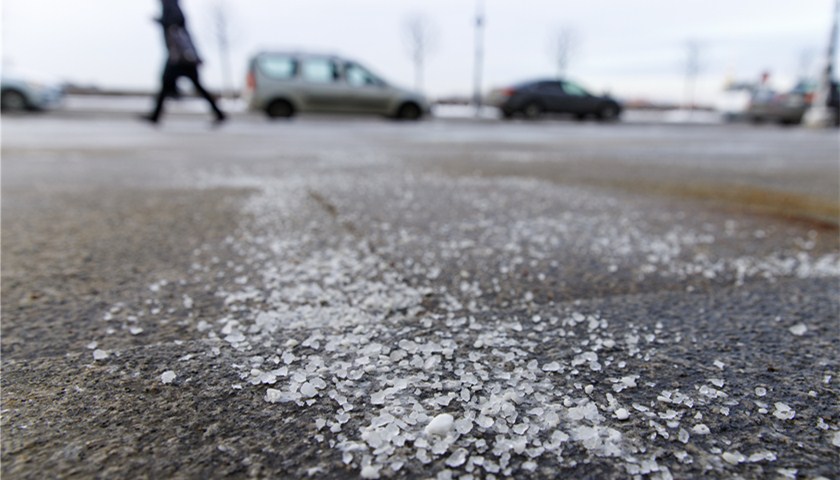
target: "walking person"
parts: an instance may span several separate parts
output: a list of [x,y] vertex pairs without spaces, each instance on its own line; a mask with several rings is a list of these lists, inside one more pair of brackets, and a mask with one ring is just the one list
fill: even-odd
[[162,78],[161,88],[156,98],[155,108],[151,114],[141,117],[146,120],[156,124],[160,119],[163,112],[163,107],[166,97],[178,97],[177,79],[185,77],[192,81],[198,94],[202,96],[210,105],[215,115],[214,123],[218,124],[226,120],[226,115],[221,111],[212,97],[203,87],[199,78],[198,68],[202,62],[194,45],[186,26],[185,18],[177,0],[161,0],[162,6],[162,16],[156,20],[161,24],[168,55]]

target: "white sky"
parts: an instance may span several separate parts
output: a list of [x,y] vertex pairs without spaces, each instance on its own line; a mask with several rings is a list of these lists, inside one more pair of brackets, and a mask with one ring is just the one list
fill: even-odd
[[[685,97],[685,75],[690,39],[700,44],[700,71],[695,94],[699,101],[711,99],[728,77],[751,80],[768,69],[779,87],[789,86],[804,69],[815,73],[822,64],[828,40],[833,0],[484,0],[486,12],[484,90],[533,77],[549,77],[557,72],[549,52],[551,33],[568,26],[577,32],[578,45],[569,64],[568,76],[597,91],[608,90],[619,97],[679,101]],[[226,0],[234,35],[233,70],[235,86],[241,86],[248,55],[262,48],[290,48],[337,53],[357,59],[393,83],[411,87],[414,82],[413,67],[403,42],[405,18],[420,12],[436,26],[437,47],[429,54],[425,75],[426,91],[432,96],[472,93],[473,84],[474,20],[477,0]],[[2,0],[3,64],[33,70],[65,80],[107,87],[156,89],[164,56],[160,29],[151,19],[159,13],[159,0]],[[222,87],[221,65],[213,34],[211,11],[217,0],[181,0],[192,32],[205,60],[202,77],[210,88]]]

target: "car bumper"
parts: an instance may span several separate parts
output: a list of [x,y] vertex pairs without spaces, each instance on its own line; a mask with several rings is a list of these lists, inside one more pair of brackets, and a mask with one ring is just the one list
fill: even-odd
[[27,101],[30,108],[41,110],[53,109],[61,106],[64,99],[64,90],[57,88],[41,88],[39,89],[34,89],[27,93]]

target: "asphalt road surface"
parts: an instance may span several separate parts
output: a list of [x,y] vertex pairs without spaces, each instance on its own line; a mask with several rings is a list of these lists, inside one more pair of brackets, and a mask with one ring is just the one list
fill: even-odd
[[760,478],[840,478],[840,246],[838,242],[838,136],[834,132],[765,126],[699,126],[439,120],[416,124],[312,118],[273,123],[242,115],[220,129],[211,129],[202,116],[172,116],[157,130],[116,114],[78,117],[3,117],[2,138],[2,477],[7,478]]

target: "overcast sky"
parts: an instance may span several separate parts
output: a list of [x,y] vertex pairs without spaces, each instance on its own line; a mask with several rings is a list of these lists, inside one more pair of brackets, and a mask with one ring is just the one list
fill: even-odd
[[[752,81],[767,69],[780,87],[789,86],[800,73],[814,73],[823,63],[828,41],[833,0],[484,0],[486,13],[484,89],[534,77],[549,77],[556,73],[549,46],[553,33],[564,27],[575,31],[577,40],[568,66],[568,76],[596,91],[608,90],[621,97],[681,101],[685,95],[689,42],[697,43],[699,72],[696,93],[698,100],[710,99],[728,77]],[[222,73],[211,18],[212,7],[219,1],[227,3],[229,22],[234,35],[233,64],[235,86],[241,86],[248,56],[259,49],[296,49],[337,53],[357,59],[390,81],[410,88],[414,83],[413,68],[403,40],[407,16],[422,13],[436,28],[435,48],[429,52],[425,74],[426,91],[432,96],[468,95],[472,92],[475,11],[480,0],[181,0],[192,32],[205,61],[202,73],[209,87],[220,88]],[[159,27],[151,20],[159,12],[159,0],[3,0],[3,65],[25,68],[70,81],[107,87],[156,88],[164,56]]]

